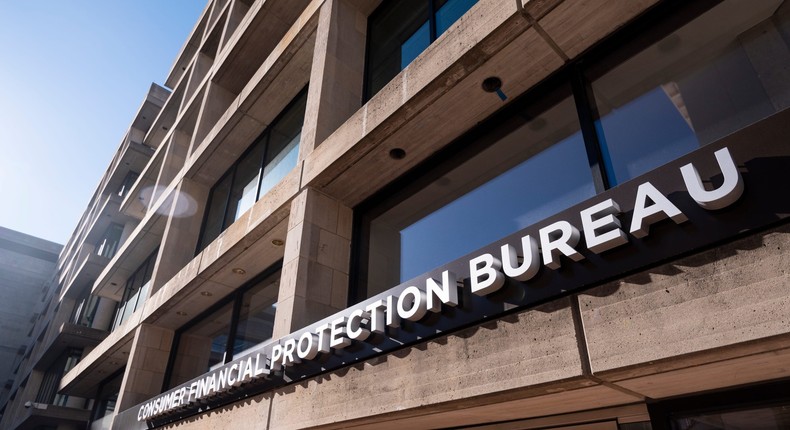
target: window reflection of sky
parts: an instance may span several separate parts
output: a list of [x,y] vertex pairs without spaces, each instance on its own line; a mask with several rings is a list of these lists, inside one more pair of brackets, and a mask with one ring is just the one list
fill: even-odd
[[595,194],[581,136],[578,132],[430,214],[401,231],[401,281],[409,279],[470,252],[548,216]]
[[608,176],[612,186],[621,183],[655,168],[670,160],[675,159],[699,147],[694,131],[661,87],[656,87],[619,108],[611,111],[602,117],[596,124],[598,130]]

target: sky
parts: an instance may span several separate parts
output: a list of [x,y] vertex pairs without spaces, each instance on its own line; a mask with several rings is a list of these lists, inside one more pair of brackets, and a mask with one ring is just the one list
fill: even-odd
[[0,0],[0,226],[62,244],[68,240],[153,81],[163,85],[172,65],[208,0]]

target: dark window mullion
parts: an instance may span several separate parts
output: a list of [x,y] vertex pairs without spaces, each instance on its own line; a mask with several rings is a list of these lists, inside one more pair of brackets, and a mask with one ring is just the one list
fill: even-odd
[[437,39],[436,28],[436,11],[435,4],[434,0],[429,0],[429,23],[430,43],[433,43]]
[[264,146],[261,155],[259,175],[258,181],[255,194],[255,201],[257,202],[260,197],[260,192],[264,175],[265,167],[268,154],[269,150],[269,143],[271,132],[271,127],[267,127],[267,130],[263,136],[261,136],[261,142],[265,139],[265,143],[262,143]]
[[230,168],[227,174],[231,175],[230,178],[230,183],[225,201],[224,208],[222,212],[222,221],[220,230],[217,236],[219,236],[228,226],[227,224],[226,226],[227,214],[230,200],[233,193],[233,189],[235,180],[235,176],[239,161],[237,160]]
[[584,75],[579,64],[570,66],[570,77],[575,104],[583,138],[596,192],[600,193],[612,187],[606,169],[600,141],[596,128],[595,122],[598,118],[597,110],[590,84]]
[[230,325],[228,335],[228,340],[226,344],[225,359],[225,363],[227,363],[233,359],[236,335],[237,333],[237,329],[240,317],[240,313],[243,299],[243,294],[241,291],[237,291],[234,295],[233,307]]

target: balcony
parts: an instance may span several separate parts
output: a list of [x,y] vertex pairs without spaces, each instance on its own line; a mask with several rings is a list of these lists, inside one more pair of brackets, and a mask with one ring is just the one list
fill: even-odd
[[88,410],[30,402],[28,407],[26,407],[22,413],[21,419],[17,423],[15,428],[20,429],[30,429],[56,427],[62,424],[73,425],[77,428],[83,428],[90,418],[90,411]]
[[60,327],[57,334],[43,351],[35,367],[39,369],[46,369],[68,348],[78,348],[95,347],[108,336],[109,332],[69,322],[64,322]]

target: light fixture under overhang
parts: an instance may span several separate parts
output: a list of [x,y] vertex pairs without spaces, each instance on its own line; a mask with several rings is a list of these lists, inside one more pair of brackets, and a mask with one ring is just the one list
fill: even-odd
[[206,291],[202,291],[201,290],[200,295],[206,297],[211,297],[213,294],[210,292]]
[[406,157],[406,152],[404,149],[400,148],[394,148],[389,151],[389,157],[396,160],[400,160]]
[[272,245],[279,247],[284,245],[284,241],[281,239],[272,239],[271,241]]
[[183,316],[187,316],[187,313],[182,311],[178,311],[174,313],[176,313],[176,315]]
[[235,274],[239,275],[243,275],[246,274],[246,270],[236,267],[238,268],[232,268],[232,272]]

